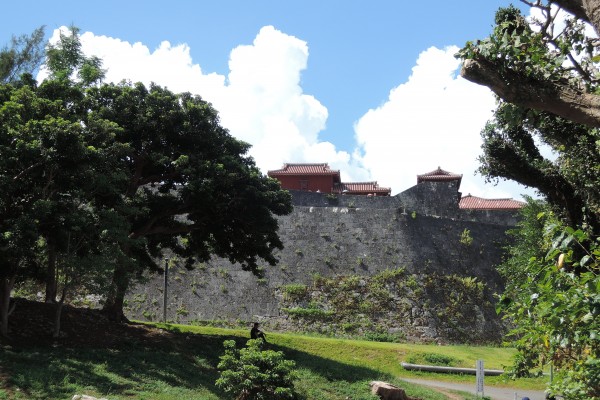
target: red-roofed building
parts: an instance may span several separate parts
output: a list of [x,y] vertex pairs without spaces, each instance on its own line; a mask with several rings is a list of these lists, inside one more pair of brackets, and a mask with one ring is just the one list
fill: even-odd
[[509,198],[505,199],[486,199],[470,195],[462,197],[459,202],[459,209],[486,210],[512,210],[516,211],[522,208],[526,203]]
[[333,189],[333,193],[337,193],[357,195],[385,196],[390,196],[391,188],[384,187],[380,187],[376,181],[370,182],[363,182],[341,183],[335,184]]
[[292,190],[309,191],[327,193],[332,193],[335,183],[341,183],[339,170],[331,170],[327,163],[299,164],[285,163],[281,169],[268,171],[268,176],[279,180],[283,189]]
[[340,174],[340,170],[331,170],[327,163],[286,163],[281,169],[268,171],[268,176],[279,180],[283,189],[327,193],[381,196],[389,196],[391,192],[390,188],[379,187],[378,182],[368,182],[346,183],[341,182]]
[[459,187],[462,179],[462,175],[452,173],[444,170],[439,167],[435,170],[424,174],[417,175],[417,184],[424,182],[440,182],[457,181]]

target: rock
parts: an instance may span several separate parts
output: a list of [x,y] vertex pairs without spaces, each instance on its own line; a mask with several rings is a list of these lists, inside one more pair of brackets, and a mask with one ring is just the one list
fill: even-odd
[[373,381],[370,383],[371,389],[371,393],[379,396],[383,400],[409,400],[404,390],[400,388],[385,382],[379,381]]
[[71,400],[109,400],[105,398],[101,398],[99,399],[91,396],[85,395],[77,395],[77,394],[73,396]]

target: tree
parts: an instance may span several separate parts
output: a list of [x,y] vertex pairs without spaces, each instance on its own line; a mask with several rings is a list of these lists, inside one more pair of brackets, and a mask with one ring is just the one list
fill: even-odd
[[73,80],[86,87],[99,82],[104,78],[105,72],[102,68],[102,62],[97,56],[85,56],[81,48],[81,43],[78,35],[80,30],[72,25],[67,33],[59,32],[59,41],[55,44],[49,44],[46,51],[46,66],[50,73],[52,79],[65,80]]
[[217,111],[201,98],[187,93],[176,94],[153,84],[148,89],[142,83],[100,84],[104,73],[100,60],[83,56],[75,27],[68,34],[61,34],[59,42],[48,49],[49,78],[38,86],[31,78],[0,86],[0,150],[3,155],[0,165],[0,261],[6,264],[1,270],[0,309],[4,330],[9,312],[10,291],[18,279],[45,277],[48,301],[57,301],[59,286],[62,290],[57,309],[57,322],[68,291],[84,282],[102,281],[107,265],[112,268],[112,285],[106,296],[105,310],[112,319],[123,320],[123,300],[131,278],[147,270],[160,271],[158,262],[165,250],[186,259],[189,267],[194,259],[206,260],[213,255],[224,257],[259,275],[258,256],[273,265],[276,261],[272,251],[283,246],[277,234],[277,221],[274,216],[291,213],[291,197],[276,181],[261,174],[247,154],[249,145],[235,139],[219,124]]
[[[600,399],[600,337],[600,249],[598,241],[592,241],[584,231],[564,227],[543,202],[530,200],[523,211],[519,228],[511,231],[516,243],[509,248],[509,258],[498,268],[507,281],[507,287],[500,300],[498,308],[515,323],[511,335],[519,352],[514,364],[512,374],[516,376],[529,376],[532,369],[541,374],[543,368],[550,363],[557,371],[549,389],[553,394],[576,400]],[[577,255],[576,248],[585,250],[582,257]],[[578,268],[580,273],[569,271]]]
[[[44,82],[41,86],[28,86],[17,80],[15,87],[10,84],[0,85],[0,150],[3,156],[0,165],[0,230],[3,240],[0,250],[2,262],[3,296],[0,300],[3,334],[6,335],[10,291],[17,281],[30,278],[47,281],[48,301],[56,301],[58,270],[64,271],[59,277],[74,282],[65,275],[66,260],[72,260],[76,252],[81,259],[69,263],[79,267],[76,276],[92,279],[93,273],[103,268],[92,269],[82,260],[89,260],[99,246],[101,227],[107,224],[99,216],[105,211],[96,205],[93,196],[103,193],[102,186],[94,184],[97,177],[102,182],[101,166],[105,164],[105,156],[95,149],[100,145],[106,150],[111,131],[98,124],[85,125],[81,123],[80,107],[72,107],[81,102],[82,90],[53,81]],[[69,285],[62,285],[64,301]],[[57,310],[59,315],[61,301]]]
[[177,95],[154,84],[149,89],[141,84],[122,83],[118,85],[104,85],[89,90],[91,116],[116,123],[121,129],[115,139],[127,150],[114,168],[127,177],[126,186],[120,188],[123,201],[122,215],[126,215],[130,230],[126,240],[122,241],[122,251],[133,262],[116,265],[113,289],[104,308],[112,318],[121,319],[124,296],[131,276],[146,268],[157,270],[156,258],[166,248],[192,262],[191,257],[205,261],[214,254],[242,264],[242,268],[258,273],[257,256],[272,264],[276,262],[272,251],[283,246],[277,235],[277,222],[273,215],[282,215],[291,212],[290,195],[279,187],[278,182],[262,175],[252,160],[245,155],[249,148],[248,144],[238,141],[219,125],[218,114],[211,105],[200,98],[186,93]]
[[[540,18],[528,22],[514,6],[496,12],[496,25],[489,38],[468,43],[457,55],[463,59],[462,77],[489,87],[500,98],[493,117],[482,131],[483,151],[479,172],[490,180],[511,179],[536,189],[547,199],[549,208],[530,201],[525,210],[524,221],[516,232],[517,240],[509,249],[509,259],[499,268],[507,280],[507,288],[498,306],[515,324],[514,336],[520,353],[516,367],[517,374],[551,361],[558,370],[557,378],[549,390],[572,399],[599,399],[600,353],[599,321],[600,309],[600,275],[598,237],[600,233],[600,151],[598,134],[600,110],[598,80],[599,44],[594,35],[585,35],[588,24],[598,33],[600,25],[600,2],[579,0],[543,1],[522,1],[540,12]],[[540,142],[550,146],[556,155],[555,159],[545,158],[539,148]],[[572,13],[559,31],[562,10]]]
[[[596,148],[596,134],[594,130],[548,114],[522,108],[506,102],[500,102],[494,114],[494,120],[488,122],[482,132],[483,144],[483,155],[479,157],[480,165],[479,171],[490,180],[502,178],[516,181],[526,186],[536,188],[554,208],[557,215],[562,216],[570,227],[585,226],[596,231],[600,228],[600,154]],[[536,138],[551,146],[558,157],[554,160],[547,159],[542,154]]]
[[214,254],[242,264],[242,268],[258,273],[257,256],[272,264],[276,262],[272,251],[283,246],[277,234],[277,222],[273,215],[282,215],[291,212],[291,199],[288,192],[281,190],[278,182],[261,174],[251,158],[246,155],[249,145],[235,139],[220,125],[216,109],[199,97],[188,93],[176,94],[156,85],[146,88],[142,83],[98,84],[103,76],[100,59],[84,57],[76,28],[72,27],[69,34],[61,34],[59,44],[49,47],[47,66],[56,85],[69,84],[75,88],[85,87],[84,99],[74,101],[75,109],[82,110],[82,125],[88,127],[112,125],[115,130],[113,137],[116,157],[106,159],[107,166],[104,175],[107,188],[113,195],[109,197],[94,196],[98,205],[117,212],[123,231],[113,233],[121,251],[115,261],[112,289],[108,294],[104,309],[111,319],[123,320],[123,300],[131,278],[147,269],[158,271],[160,267],[157,262],[165,250],[186,258],[188,267],[193,264],[192,258],[206,260]]
[[[39,138],[48,137],[46,141],[53,150],[55,159],[64,158],[67,162],[65,167],[57,168],[56,163],[44,163],[39,167],[42,171],[44,189],[41,193],[40,215],[36,216],[39,223],[39,233],[43,241],[44,261],[46,265],[46,302],[56,302],[59,265],[58,263],[60,255],[66,255],[66,259],[72,258],[67,249],[72,249],[72,243],[82,244],[81,240],[93,241],[91,234],[97,225],[94,213],[100,212],[99,204],[91,204],[94,198],[104,194],[106,188],[97,186],[96,181],[104,182],[108,172],[103,166],[108,163],[113,150],[111,138],[114,128],[98,123],[86,123],[88,110],[85,106],[85,89],[101,80],[104,75],[100,61],[95,57],[86,57],[81,50],[81,45],[77,35],[78,31],[77,27],[71,27],[67,35],[61,31],[58,43],[48,45],[46,63],[50,78],[42,83],[36,90],[41,96],[63,107],[56,107],[51,115],[64,123],[48,134],[40,131]],[[66,285],[60,298],[64,301]],[[79,237],[75,237],[75,232],[80,233]],[[41,126],[47,126],[47,122],[43,122]],[[59,301],[59,311],[63,301]],[[68,141],[66,135],[71,135]]]
[[30,35],[21,35],[17,37],[13,36],[11,39],[10,46],[4,46],[0,51],[0,82],[6,83],[18,81],[22,74],[28,74],[32,75],[36,69],[40,67],[44,57],[44,27],[42,26],[33,31]]
[[[585,36],[585,24],[589,24],[598,35],[600,31],[600,3],[590,0],[557,0],[549,1],[521,1],[540,10],[543,18],[534,21],[539,31],[533,31],[515,7],[500,11],[497,15],[495,32],[487,39],[467,44],[460,54],[464,61],[460,75],[471,81],[488,87],[504,100],[522,107],[548,112],[573,122],[591,127],[600,127],[600,97],[595,92],[598,83],[597,72],[597,38]],[[558,31],[556,21],[557,13],[562,9],[573,15],[566,20],[564,29]]]
[[[538,1],[526,3],[540,10],[543,18],[534,21],[534,30],[527,22],[516,7],[501,9],[496,13],[496,26],[490,38],[468,43],[458,54],[464,61],[461,75],[467,79],[488,86],[501,98],[493,120],[488,123],[482,134],[484,141],[480,172],[490,179],[510,179],[538,189],[565,219],[570,226],[588,226],[599,230],[600,200],[599,186],[600,180],[600,153],[596,147],[597,135],[593,118],[583,118],[582,113],[594,113],[589,103],[591,98],[600,98],[595,93],[598,87],[597,72],[598,60],[596,39],[585,36],[586,21],[594,22],[594,18],[588,17],[594,8],[589,4],[576,6],[580,1],[550,2],[546,5]],[[557,5],[577,12],[574,17],[566,19],[564,29],[557,33]],[[545,159],[539,149],[539,141],[549,145],[559,156],[555,162]]]

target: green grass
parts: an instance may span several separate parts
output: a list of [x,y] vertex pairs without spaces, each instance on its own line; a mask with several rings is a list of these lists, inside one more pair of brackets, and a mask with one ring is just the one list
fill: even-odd
[[[248,338],[248,331],[208,327],[156,324],[162,327],[182,333],[182,338],[172,343],[167,342],[159,347],[148,348],[134,341],[119,349],[77,349],[57,347],[30,349],[15,349],[8,347],[0,350],[0,399],[67,399],[78,393],[112,399],[231,399],[213,384],[219,375],[216,366],[223,349],[223,340],[234,339],[240,347]],[[509,364],[514,351],[506,348],[401,344],[308,337],[299,335],[272,333],[267,336],[270,348],[283,351],[288,359],[296,360],[298,376],[295,386],[302,400],[333,400],[350,398],[354,400],[373,400],[369,390],[369,381],[382,380],[404,387],[410,396],[434,400],[447,399],[444,395],[401,381],[400,377],[416,377],[469,382],[474,382],[474,376],[467,377],[408,372],[399,363],[416,354],[435,354],[452,359],[456,366],[474,366],[477,359],[485,359],[486,368],[500,368]],[[543,389],[544,379],[511,381],[508,386]],[[501,378],[486,377],[486,384],[507,385]]]

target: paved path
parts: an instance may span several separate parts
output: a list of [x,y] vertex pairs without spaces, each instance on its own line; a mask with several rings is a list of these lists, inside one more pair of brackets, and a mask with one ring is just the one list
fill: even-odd
[[[543,391],[529,390],[499,387],[485,386],[484,391],[485,396],[489,396],[493,400],[515,400],[515,391],[517,394],[516,400],[520,400],[524,397],[529,397],[530,400],[545,400],[545,395]],[[456,390],[476,394],[475,381],[472,385],[466,384],[455,383],[440,381],[436,381],[421,379],[408,379],[402,378],[404,381],[434,388],[439,388],[449,390]]]

